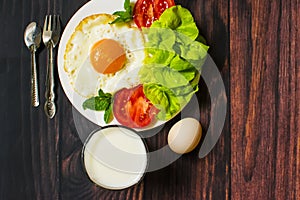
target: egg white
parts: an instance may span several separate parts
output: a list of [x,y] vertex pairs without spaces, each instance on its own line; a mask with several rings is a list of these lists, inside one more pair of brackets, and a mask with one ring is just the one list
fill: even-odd
[[[64,70],[68,75],[71,85],[76,92],[80,95],[87,98],[93,96],[95,96],[100,88],[105,92],[113,93],[124,87],[129,88],[136,86],[140,82],[139,79],[138,72],[143,63],[144,57],[144,37],[139,29],[126,24],[120,25],[112,25],[108,24],[116,18],[113,15],[105,14],[98,14],[87,17],[79,23],[70,38],[66,46],[64,57]],[[126,54],[126,62],[124,67],[114,74],[101,74],[95,71],[90,61],[89,55],[93,45],[103,39],[113,39],[124,47]]]

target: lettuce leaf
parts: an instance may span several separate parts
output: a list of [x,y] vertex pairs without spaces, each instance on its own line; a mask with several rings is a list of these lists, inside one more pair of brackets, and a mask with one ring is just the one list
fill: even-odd
[[[172,68],[179,67],[184,64],[183,68],[188,68],[192,66],[199,70],[200,70],[206,58],[209,47],[203,43],[193,40],[188,36],[171,29],[167,28],[152,27],[143,29],[143,33],[146,35],[148,40],[145,44],[146,50],[145,49],[146,57],[144,61],[146,64],[153,63],[157,63],[167,65],[171,63],[172,59],[174,59],[172,66]],[[178,57],[174,57],[177,55],[180,56],[181,60],[178,59]],[[181,61],[188,61],[185,63]]]
[[142,83],[155,83],[159,84],[168,88],[173,88],[178,87],[185,86],[189,84],[189,80],[187,80],[185,76],[179,72],[169,67],[165,67],[164,65],[154,64],[147,64],[149,65],[145,65],[140,69],[139,74],[140,79]]
[[189,10],[184,8],[179,5],[168,8],[168,9],[165,10],[157,21],[154,21],[151,27],[169,28],[183,34],[187,36],[192,40],[194,40],[198,37],[199,31],[194,21],[194,19],[192,15]]
[[150,27],[152,28],[146,28],[142,29],[143,33],[147,35],[147,39],[148,39],[147,43],[145,45],[146,48],[155,48],[173,52],[173,45],[175,44],[176,36],[174,31],[170,29],[164,28],[154,28]]
[[150,64],[154,63],[161,64],[166,66],[169,65],[175,56],[176,54],[173,52],[171,52],[166,50],[151,48],[147,48],[149,49],[145,49],[145,53],[147,57],[144,59],[144,63],[146,64]]
[[176,42],[173,46],[173,48],[178,55],[179,55],[197,69],[200,70],[206,58],[208,49],[209,49],[209,46],[197,41],[193,41],[188,37],[182,34],[177,33],[176,36]]
[[170,63],[170,68],[174,69],[178,71],[182,71],[192,69],[194,69],[193,65],[186,60],[181,57],[178,55],[174,56]]
[[151,27],[142,29],[144,34],[146,35],[145,52],[146,56],[144,60],[144,66],[140,69],[139,74],[140,79],[144,86],[144,92],[146,96],[160,111],[157,116],[158,119],[163,120],[167,120],[171,118],[176,114],[187,104],[198,89],[198,84],[200,77],[200,71],[207,55],[208,46],[195,40],[199,35],[198,29],[190,12],[186,9],[180,6],[173,6],[173,7],[166,9],[158,20],[153,23]]
[[143,89],[144,87],[144,92],[147,97],[160,111],[157,116],[157,118],[163,120],[167,120],[173,117],[173,115],[177,113],[181,110],[181,106],[175,94],[169,89],[165,87],[158,84],[148,83],[150,84],[144,84]]

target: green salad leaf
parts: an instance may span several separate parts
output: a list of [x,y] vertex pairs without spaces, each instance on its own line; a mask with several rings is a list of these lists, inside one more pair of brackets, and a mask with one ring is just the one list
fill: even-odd
[[189,10],[184,8],[179,5],[168,8],[168,9],[165,10],[157,21],[154,21],[151,27],[165,28],[169,28],[187,36],[192,40],[194,40],[198,37],[199,31],[194,21],[194,19],[192,15]]
[[178,71],[182,71],[192,69],[194,69],[193,65],[178,55],[177,55],[171,60],[170,64],[170,68],[174,69]]
[[148,48],[144,50],[146,51],[145,52],[147,57],[144,59],[144,63],[146,64],[150,64],[154,63],[161,64],[166,66],[169,65],[175,56],[176,55],[175,52],[171,52],[166,50],[152,48]]
[[[173,93],[177,96],[179,97],[180,96],[186,96],[188,97],[190,95],[188,94],[193,94],[198,91],[198,84],[200,77],[200,73],[198,72],[196,72],[196,74],[193,80],[191,82],[190,80],[190,85],[186,86],[176,87],[178,88],[172,88]],[[189,102],[189,100],[187,97],[188,100]]]
[[[162,28],[154,28],[150,27],[150,28],[143,30],[143,33],[147,35],[148,39],[145,45],[146,51],[147,56],[144,62],[147,63],[156,63],[168,65],[177,54],[182,59],[183,59],[193,66],[200,70],[203,63],[207,55],[207,52],[209,48],[208,46],[200,42],[192,40],[188,37],[182,34],[176,32],[170,29]],[[175,59],[178,60],[178,58]]]
[[156,64],[152,64],[150,65],[145,65],[141,68],[139,72],[140,78],[143,83],[156,83],[164,86],[168,88],[173,88],[187,85],[190,82],[181,73],[169,67],[166,67],[162,65]]
[[[199,35],[198,29],[190,12],[186,9],[180,6],[173,6],[173,7],[166,9],[158,20],[154,22],[150,28],[142,29],[143,33],[147,36],[145,47],[146,56],[144,60],[144,66],[140,69],[139,74],[140,79],[144,86],[144,92],[146,96],[160,111],[157,116],[158,119],[164,120],[168,120],[176,114],[187,104],[198,89],[198,84],[200,77],[200,71],[207,55],[208,46],[200,42],[195,40]],[[201,41],[205,41],[203,37]]]
[[179,101],[175,94],[169,89],[165,87],[158,84],[148,83],[150,84],[144,84],[144,93],[148,95],[147,97],[160,111],[157,116],[157,118],[162,120],[166,120],[170,119],[173,115],[180,111],[181,106]]
[[185,77],[188,81],[190,81],[195,77],[197,70],[192,64],[183,58],[182,58],[178,55],[176,55],[172,60],[170,63],[169,67],[175,70],[176,70],[181,73],[181,75]]
[[147,35],[148,40],[146,44],[145,45],[146,48],[153,48],[160,49],[172,52],[175,50],[173,50],[173,46],[175,43],[176,39],[176,35],[174,31],[170,29],[164,28],[154,28],[150,27],[152,28],[144,28],[142,29],[143,33]]

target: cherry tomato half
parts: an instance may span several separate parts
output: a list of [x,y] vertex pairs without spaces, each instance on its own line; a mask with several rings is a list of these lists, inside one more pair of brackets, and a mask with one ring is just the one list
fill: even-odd
[[143,91],[143,85],[139,85],[135,87],[130,89],[125,88],[120,90],[114,95],[113,110],[114,115],[118,122],[128,127],[135,128],[139,128],[144,127],[150,124],[153,120],[155,116],[159,111],[146,97]]
[[166,9],[175,5],[174,0],[137,0],[134,7],[133,14],[134,21],[139,28],[142,27],[150,27],[153,22],[153,21],[157,20],[164,11]]

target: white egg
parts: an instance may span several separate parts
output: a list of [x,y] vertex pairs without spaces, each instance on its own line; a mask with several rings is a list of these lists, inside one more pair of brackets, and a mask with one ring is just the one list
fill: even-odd
[[202,135],[202,128],[200,122],[193,118],[186,118],[179,121],[175,124],[173,126],[170,130],[168,136],[168,142],[170,149],[176,153],[181,154],[182,154],[190,152],[197,146],[199,142]]
[[[96,14],[98,15],[93,15],[86,18],[80,22],[71,36],[67,44],[64,56],[64,69],[68,75],[71,85],[78,94],[84,97],[88,97],[95,96],[100,88],[105,92],[113,93],[124,87],[130,88],[139,84],[138,72],[143,63],[144,55],[144,39],[141,31],[137,28],[126,24],[120,25],[112,25],[108,24],[115,19],[115,16],[107,14]],[[112,39],[121,45],[125,51],[126,61],[123,68],[116,72],[109,74],[98,73],[91,64],[90,57],[91,50],[94,44],[104,39]]]

